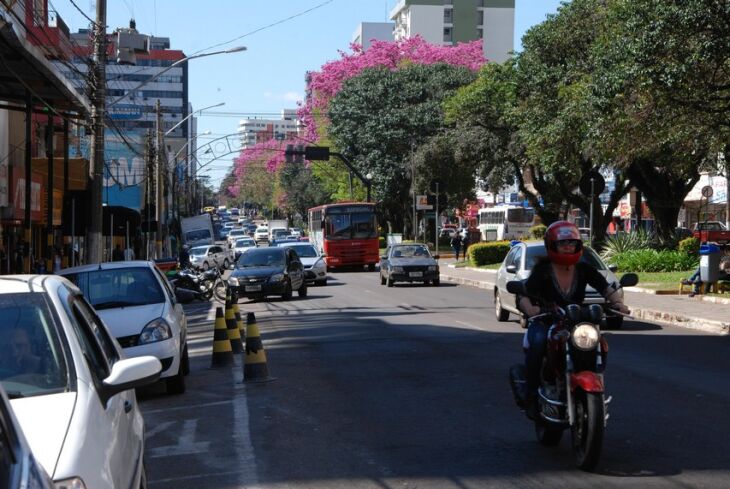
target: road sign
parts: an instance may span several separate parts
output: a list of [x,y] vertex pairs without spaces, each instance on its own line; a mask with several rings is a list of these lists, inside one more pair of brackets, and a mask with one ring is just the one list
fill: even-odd
[[590,197],[592,195],[599,195],[605,190],[605,181],[601,174],[596,171],[592,170],[583,175],[580,180],[579,187],[583,195]]
[[708,199],[713,196],[713,187],[709,185],[702,187],[701,193],[702,195],[703,196]]

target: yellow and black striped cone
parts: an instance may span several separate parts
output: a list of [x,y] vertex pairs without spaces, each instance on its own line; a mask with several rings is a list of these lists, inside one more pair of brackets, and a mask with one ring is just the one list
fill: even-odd
[[222,307],[216,307],[216,315],[214,333],[213,351],[212,358],[211,367],[214,368],[230,366],[234,364],[233,354],[228,336],[226,324],[224,316],[224,312]]
[[242,342],[245,342],[246,334],[246,329],[239,311],[237,305],[234,305],[234,314],[236,322],[238,327]]
[[246,329],[247,333],[246,340],[246,352],[243,370],[243,378],[244,382],[266,382],[274,379],[269,377],[266,357],[258,326],[257,327],[255,316],[253,312],[247,313],[247,322]]
[[227,329],[227,333],[230,343],[232,351],[235,354],[243,353],[244,351],[239,329],[237,322],[236,322],[233,308],[230,302],[227,302],[225,312],[225,321]]

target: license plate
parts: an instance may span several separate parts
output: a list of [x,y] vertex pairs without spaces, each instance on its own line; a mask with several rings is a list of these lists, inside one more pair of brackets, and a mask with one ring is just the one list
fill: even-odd
[[249,285],[245,286],[245,291],[248,292],[257,292],[262,290],[262,286],[260,285]]
[[421,271],[417,272],[410,272],[409,275],[411,277],[421,277],[423,276],[423,272],[419,272]]

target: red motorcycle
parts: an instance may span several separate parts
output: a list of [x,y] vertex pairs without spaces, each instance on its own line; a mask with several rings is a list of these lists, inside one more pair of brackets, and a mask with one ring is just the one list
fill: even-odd
[[[534,316],[530,320],[545,316],[554,320],[547,334],[547,352],[543,360],[540,386],[538,390],[538,411],[534,422],[537,439],[542,445],[555,446],[560,442],[563,432],[569,428],[572,435],[572,445],[577,465],[580,469],[589,471],[594,469],[600,458],[604,433],[609,416],[607,410],[611,397],[605,397],[604,374],[607,360],[608,344],[600,329],[604,313],[602,306],[595,304],[584,306],[570,304],[565,309],[557,307],[551,312]],[[526,371],[524,363],[510,368],[510,382],[515,399],[520,408],[526,408]],[[510,293],[527,296],[524,284],[521,280],[507,283],[507,289]],[[634,274],[625,274],[620,281],[621,287],[637,285],[638,277]]]

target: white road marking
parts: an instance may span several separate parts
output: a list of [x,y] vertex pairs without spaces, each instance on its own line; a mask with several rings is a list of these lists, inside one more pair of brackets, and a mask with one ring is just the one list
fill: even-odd
[[189,419],[184,421],[180,436],[176,445],[161,446],[147,449],[147,456],[153,458],[178,456],[183,455],[188,455],[208,452],[210,445],[210,441],[195,442],[195,433],[198,421],[197,419]]
[[453,321],[458,324],[464,325],[470,329],[475,330],[481,330],[481,328],[477,326],[475,326],[469,323],[457,320]]
[[157,434],[167,429],[175,423],[174,421],[166,421],[168,422],[163,422],[157,425],[150,429],[147,429],[145,433],[145,439],[149,439],[153,437]]

